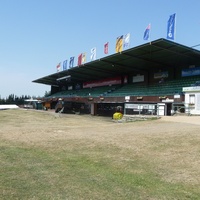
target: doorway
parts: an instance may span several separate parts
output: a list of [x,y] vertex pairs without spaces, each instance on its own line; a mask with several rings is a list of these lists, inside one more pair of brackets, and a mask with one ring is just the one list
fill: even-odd
[[166,106],[166,114],[167,116],[171,116],[172,104],[173,103],[167,103]]

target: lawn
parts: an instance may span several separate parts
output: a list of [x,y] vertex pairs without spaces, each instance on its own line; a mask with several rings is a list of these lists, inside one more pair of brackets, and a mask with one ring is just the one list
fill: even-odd
[[46,112],[40,111],[17,109],[19,110],[12,110],[0,111],[0,159],[1,163],[0,168],[0,199],[4,200],[13,199],[108,199],[128,199],[141,200],[148,199],[152,200],[181,199],[179,200],[189,199],[196,200],[200,198],[200,125],[189,124],[163,121],[161,119],[150,121],[123,123],[113,123],[110,118],[102,117],[93,117],[89,115],[62,115],[48,111]]

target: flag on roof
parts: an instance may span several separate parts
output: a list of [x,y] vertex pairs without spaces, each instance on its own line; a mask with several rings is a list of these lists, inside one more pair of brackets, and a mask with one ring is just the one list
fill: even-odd
[[86,53],[82,53],[82,63],[83,65],[86,61]]
[[82,64],[82,52],[78,57],[78,65],[77,63],[78,66]]
[[123,44],[124,48],[128,48],[130,45],[130,33],[126,34],[124,37],[124,42],[123,40],[124,46]]
[[63,70],[67,70],[67,60],[66,60],[64,61],[63,62]]
[[104,43],[104,54],[108,54],[108,47],[109,43],[108,41],[105,45]]
[[96,48],[95,47],[91,49],[91,58],[90,56],[91,60],[96,60]]
[[150,36],[150,32],[151,24],[148,24],[147,28],[145,30],[143,38],[144,40],[148,40]]
[[61,63],[59,63],[56,68],[57,70],[58,73],[61,69]]
[[121,52],[123,48],[123,35],[122,35],[118,37],[117,36],[116,45],[116,53]]
[[74,57],[70,57],[69,66],[69,68],[72,68],[74,65]]
[[167,25],[167,39],[169,39],[174,40],[175,36],[175,29],[176,17],[176,13],[175,13],[171,15],[170,15]]

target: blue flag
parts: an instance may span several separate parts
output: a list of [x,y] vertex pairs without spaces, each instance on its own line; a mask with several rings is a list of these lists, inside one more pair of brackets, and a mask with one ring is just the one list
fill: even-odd
[[72,68],[74,65],[74,57],[70,57],[69,66],[69,68]]
[[167,39],[169,39],[174,40],[175,36],[175,20],[176,14],[175,12],[172,16],[171,14],[167,24]]
[[143,39],[146,40],[148,40],[150,35],[150,31],[151,25],[149,24],[146,29],[144,33]]
[[67,70],[67,60],[66,60],[64,61],[63,62],[63,70]]

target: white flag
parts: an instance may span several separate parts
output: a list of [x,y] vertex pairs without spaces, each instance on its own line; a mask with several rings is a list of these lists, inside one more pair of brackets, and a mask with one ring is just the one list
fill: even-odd
[[90,56],[91,60],[96,60],[96,48],[95,47],[91,49],[91,58]]
[[128,48],[130,45],[130,33],[129,33],[125,35],[124,36],[124,48]]
[[56,66],[57,72],[60,72],[61,68],[61,63],[60,63]]

